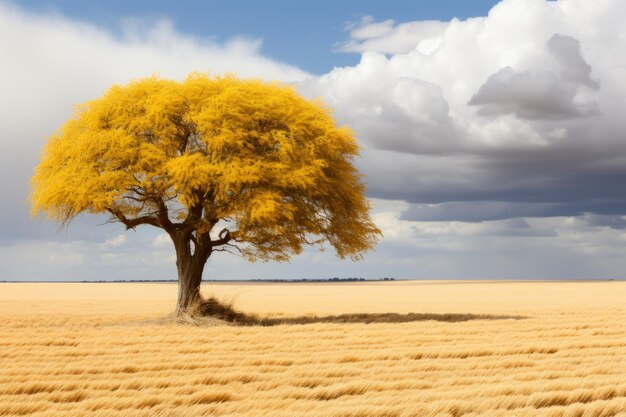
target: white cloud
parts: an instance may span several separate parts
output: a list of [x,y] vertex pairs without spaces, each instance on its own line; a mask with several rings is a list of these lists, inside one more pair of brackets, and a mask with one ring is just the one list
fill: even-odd
[[372,16],[365,16],[359,23],[350,25],[350,40],[335,44],[335,50],[343,52],[375,52],[393,54],[404,53],[417,50],[426,55],[437,49],[441,41],[441,34],[449,23],[435,20],[404,23],[396,25],[393,20],[387,20],[377,23]]
[[25,239],[6,242],[1,246],[0,255],[0,280],[79,280],[152,279],[172,279],[176,277],[175,258],[172,247],[158,248],[150,247],[149,242],[153,239],[154,231],[144,230],[143,233],[138,233],[108,237],[106,229],[101,229],[99,239],[81,240],[70,232],[65,240],[52,240],[53,235],[47,239]]
[[337,69],[317,79],[310,79],[302,84],[302,91],[311,96],[320,95],[335,109],[336,117],[353,128],[361,138],[374,148],[413,153],[436,153],[459,146],[456,127],[449,113],[449,106],[439,85],[396,71],[390,61],[382,54],[367,52],[362,57],[361,61],[357,66]]
[[171,237],[166,233],[161,233],[153,239],[152,244],[152,246],[158,248],[162,248],[166,247],[169,248],[173,248],[173,243],[172,245]]
[[126,235],[122,234],[119,235],[113,238],[109,239],[105,241],[105,245],[113,247],[117,247],[122,246],[126,243],[127,240]]

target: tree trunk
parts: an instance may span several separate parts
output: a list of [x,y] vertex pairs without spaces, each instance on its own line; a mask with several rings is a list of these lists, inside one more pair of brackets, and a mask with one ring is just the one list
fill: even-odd
[[176,251],[177,259],[178,281],[178,296],[175,315],[192,315],[197,312],[197,308],[202,301],[202,297],[200,293],[200,288],[204,266],[211,252],[201,247],[196,247],[193,255],[191,253],[189,240],[184,240],[174,239],[174,244]]
[[202,300],[200,292],[200,287],[202,276],[203,267],[198,268],[191,268],[184,270],[178,269],[178,296],[176,308],[176,315],[193,314],[198,305]]

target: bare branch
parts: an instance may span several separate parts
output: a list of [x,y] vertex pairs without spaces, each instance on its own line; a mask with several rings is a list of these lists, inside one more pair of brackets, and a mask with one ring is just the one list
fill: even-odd
[[[228,244],[218,248],[212,249],[212,251],[219,252],[226,252],[239,257],[244,257],[243,253],[240,248],[235,245],[232,245]],[[236,252],[229,250],[230,247],[234,248],[238,251]]]
[[158,209],[157,216],[161,227],[168,232],[173,232],[174,226],[170,219],[169,220],[169,215],[167,206],[163,200],[159,197],[155,195],[151,195],[151,200],[154,201]]
[[213,247],[227,245],[232,239],[232,238],[228,229],[226,228],[225,228],[220,231],[218,235],[218,239],[210,241],[210,246]]
[[124,195],[123,198],[132,200],[137,202],[144,203],[150,198],[147,197],[139,198],[129,195]]
[[234,244],[229,243],[223,246],[228,246],[228,247],[236,249],[241,255],[243,255],[243,251],[240,247],[235,244]]
[[144,224],[146,224],[161,228],[162,227],[157,218],[149,215],[146,215],[130,219],[125,216],[120,210],[114,209],[108,209],[109,212],[122,223],[126,226],[126,229],[133,229],[137,226]]

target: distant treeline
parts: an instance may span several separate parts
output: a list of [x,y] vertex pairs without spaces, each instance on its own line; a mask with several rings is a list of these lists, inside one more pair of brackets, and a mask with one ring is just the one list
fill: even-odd
[[299,279],[253,279],[250,281],[259,282],[352,282],[359,281],[357,282],[366,281],[395,281],[395,278],[387,278],[389,277],[374,279],[366,279],[358,277],[347,278],[343,278],[333,277],[334,278],[318,279],[309,279],[305,278]]
[[[332,277],[334,278],[311,278],[289,279],[261,279],[239,280],[202,280],[206,282],[270,282],[274,283],[279,282],[291,282],[295,283],[302,282],[347,282],[380,281],[394,281],[397,279],[388,277],[373,279],[367,279],[358,277],[344,278]],[[168,283],[166,282],[176,283],[177,279],[165,280],[134,280],[93,280],[71,281],[22,281],[0,280],[0,282],[11,283],[25,282],[36,283],[117,283]]]

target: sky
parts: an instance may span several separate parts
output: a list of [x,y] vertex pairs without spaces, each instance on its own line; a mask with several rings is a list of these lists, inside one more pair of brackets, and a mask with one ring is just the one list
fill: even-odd
[[455,17],[463,19],[487,12],[498,1],[492,0],[474,0],[470,2],[456,0],[422,1],[332,0],[310,1],[274,0],[258,1],[250,0],[175,2],[164,0],[110,1],[88,0],[81,1],[71,0],[50,1],[45,0],[19,2],[28,10],[37,13],[59,13],[69,18],[83,21],[118,33],[126,21],[135,19],[147,23],[165,19],[171,22],[185,35],[225,42],[234,38],[244,38],[262,40],[262,54],[272,59],[293,64],[313,74],[320,75],[340,66],[354,65],[359,62],[359,54],[336,53],[334,45],[346,39],[346,27],[359,22],[364,16],[375,16],[382,20],[449,20]]
[[154,74],[180,80],[191,71],[224,72],[294,84],[306,98],[320,97],[333,107],[336,121],[355,130],[363,153],[355,163],[365,177],[373,218],[385,235],[375,250],[358,262],[337,259],[331,251],[308,250],[288,263],[250,263],[225,253],[212,256],[205,270],[204,279],[330,278],[339,277],[434,279],[626,279],[626,117],[626,2],[619,0],[566,0],[440,1],[200,2],[175,5],[171,2],[38,1],[0,2],[0,190],[4,196],[0,211],[0,280],[78,280],[175,279],[174,247],[160,230],[148,228],[125,232],[120,225],[104,224],[108,218],[84,214],[64,230],[43,218],[31,219],[28,206],[29,180],[47,138],[72,114],[74,105],[100,96],[109,86]]

